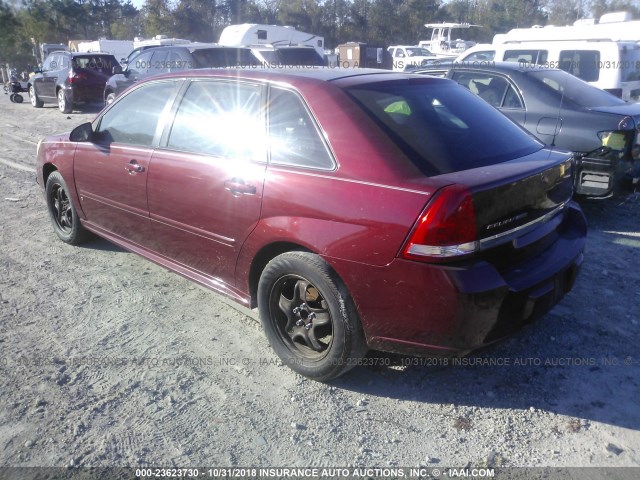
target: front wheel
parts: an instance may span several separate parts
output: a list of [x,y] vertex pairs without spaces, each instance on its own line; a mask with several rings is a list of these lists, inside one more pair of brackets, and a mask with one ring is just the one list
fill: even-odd
[[57,94],[58,106],[60,112],[67,114],[72,112],[72,102],[68,101],[64,90],[60,89]]
[[77,245],[83,243],[91,237],[91,233],[81,225],[77,212],[70,198],[68,188],[62,176],[59,172],[55,171],[50,174],[47,180],[45,189],[46,201],[50,218],[52,222],[55,232],[63,242],[73,245]]
[[110,105],[115,99],[115,94],[113,91],[106,95],[105,102],[106,105]]
[[325,381],[339,376],[358,364],[367,351],[364,335],[354,304],[343,283],[325,261],[317,255],[305,252],[288,252],[273,259],[265,268],[261,275],[258,287],[258,303],[261,321],[270,344],[282,361],[295,371],[314,380]]
[[29,93],[30,101],[33,107],[37,108],[41,108],[42,107],[44,103],[40,100],[37,94],[33,85],[29,86]]

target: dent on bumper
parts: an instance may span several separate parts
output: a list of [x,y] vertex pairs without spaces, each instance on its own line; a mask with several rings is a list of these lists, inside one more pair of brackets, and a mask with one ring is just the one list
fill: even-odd
[[[461,355],[495,342],[545,314],[572,288],[583,261],[583,252],[586,239],[586,221],[580,209],[572,202],[564,213],[565,218],[558,228],[556,240],[542,252],[505,270],[500,270],[487,261],[480,260],[460,266],[435,265],[397,259],[385,267],[369,269],[358,273],[349,268],[350,275],[343,276],[358,308],[370,349],[412,354]],[[338,274],[342,266],[337,262]]]

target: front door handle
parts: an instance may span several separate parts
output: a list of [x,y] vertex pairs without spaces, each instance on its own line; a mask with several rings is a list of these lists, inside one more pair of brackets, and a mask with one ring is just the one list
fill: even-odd
[[140,173],[144,171],[144,167],[143,166],[138,164],[138,162],[134,159],[132,159],[129,163],[125,165],[125,169],[131,174]]
[[231,192],[234,196],[247,195],[255,195],[257,190],[255,186],[253,185],[246,184],[243,179],[235,177],[224,181],[224,185],[225,189]]

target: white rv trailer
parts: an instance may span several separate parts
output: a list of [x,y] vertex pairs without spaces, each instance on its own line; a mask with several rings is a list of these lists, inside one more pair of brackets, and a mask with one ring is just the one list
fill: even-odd
[[226,27],[222,32],[218,44],[226,46],[269,45],[277,46],[300,45],[310,46],[314,47],[320,56],[324,58],[324,37],[297,30],[293,27],[287,26],[256,24],[239,24]]
[[576,21],[573,26],[536,26],[529,28],[515,28],[504,34],[496,34],[493,39],[493,44],[539,41],[568,41],[575,40],[627,42],[640,42],[640,20],[633,20],[629,12],[614,12],[602,16],[598,22],[593,19],[584,19]]
[[608,91],[627,101],[640,102],[640,21],[631,20],[629,14],[607,14],[600,19],[600,23],[579,21],[574,26],[560,27],[534,27],[526,29],[515,29],[505,34],[499,34],[494,37],[492,44],[479,44],[460,55],[456,60],[462,62],[513,61],[536,64],[564,70],[584,80],[597,87]]

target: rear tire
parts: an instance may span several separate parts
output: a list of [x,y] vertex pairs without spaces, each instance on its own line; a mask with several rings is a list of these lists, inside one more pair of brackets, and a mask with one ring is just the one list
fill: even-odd
[[36,108],[42,108],[44,102],[41,101],[38,96],[33,85],[29,85],[29,93],[30,101],[33,107]]
[[116,96],[114,92],[109,92],[111,93],[108,93],[105,99],[105,103],[106,105],[110,105],[115,100]]
[[342,281],[323,259],[317,255],[305,252],[287,252],[273,259],[265,268],[261,275],[258,287],[258,303],[261,321],[270,344],[283,363],[302,375],[318,381],[326,381],[337,377],[357,365],[366,353],[367,347],[364,335],[355,306]]
[[91,238],[92,234],[81,225],[77,212],[69,195],[69,190],[60,172],[54,171],[47,178],[45,190],[46,201],[50,218],[57,236],[64,242],[73,245],[78,245],[86,241]]
[[64,89],[59,89],[57,95],[58,107],[61,113],[67,114],[72,112],[73,107],[72,102],[69,102],[65,93]]

